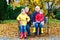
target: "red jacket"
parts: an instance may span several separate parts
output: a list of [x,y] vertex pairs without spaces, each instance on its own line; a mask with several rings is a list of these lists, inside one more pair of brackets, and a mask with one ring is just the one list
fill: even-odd
[[39,14],[41,13],[37,14],[35,17],[35,20],[41,22],[44,20],[44,14]]

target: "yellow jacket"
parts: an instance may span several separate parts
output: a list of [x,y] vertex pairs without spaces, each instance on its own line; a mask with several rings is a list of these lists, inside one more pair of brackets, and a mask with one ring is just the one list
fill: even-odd
[[21,26],[22,25],[27,25],[27,20],[29,23],[30,19],[29,17],[26,13],[22,14],[22,13],[18,15],[17,20],[21,20],[22,22]]

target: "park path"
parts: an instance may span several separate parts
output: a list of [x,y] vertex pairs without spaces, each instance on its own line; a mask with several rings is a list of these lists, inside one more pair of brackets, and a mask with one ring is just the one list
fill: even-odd
[[15,38],[11,38],[5,37],[0,37],[0,40],[60,40],[60,36],[52,35],[51,35],[47,37],[36,37],[38,36],[34,37],[30,37],[26,39],[19,39],[19,37]]

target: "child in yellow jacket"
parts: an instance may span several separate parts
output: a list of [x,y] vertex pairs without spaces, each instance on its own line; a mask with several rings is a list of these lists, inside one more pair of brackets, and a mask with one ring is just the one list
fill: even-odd
[[17,20],[18,20],[20,24],[19,28],[20,32],[20,38],[23,38],[23,35],[25,39],[27,36],[27,32],[26,28],[27,22],[31,21],[30,20],[29,16],[25,13],[25,9],[22,9],[20,14],[18,15]]

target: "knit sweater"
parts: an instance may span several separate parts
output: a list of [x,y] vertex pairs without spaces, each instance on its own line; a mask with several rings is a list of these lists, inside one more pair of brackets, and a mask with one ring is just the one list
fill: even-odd
[[41,22],[44,20],[44,14],[39,14],[41,13],[37,14],[35,17],[35,20]]

